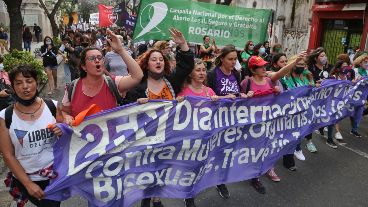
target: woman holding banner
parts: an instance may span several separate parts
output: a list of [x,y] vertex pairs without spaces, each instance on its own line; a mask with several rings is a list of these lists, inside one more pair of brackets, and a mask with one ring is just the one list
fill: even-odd
[[[137,60],[143,72],[144,76],[140,84],[136,87],[128,92],[125,99],[129,102],[133,102],[146,103],[150,100],[161,99],[170,100],[174,100],[179,92],[186,78],[192,71],[194,67],[194,54],[189,49],[187,42],[181,32],[175,29],[171,29],[170,32],[172,36],[172,40],[178,45],[180,49],[177,53],[176,59],[177,61],[175,72],[172,73],[170,69],[170,64],[168,60],[160,50],[153,49],[146,52]],[[163,207],[163,205],[158,197],[153,197],[153,207]],[[151,198],[144,198],[141,203],[141,207],[150,207]]]
[[[246,95],[240,92],[240,74],[234,69],[237,59],[237,52],[234,45],[228,45],[222,48],[218,57],[216,57],[215,62],[216,67],[212,70],[207,73],[207,82],[209,87],[213,89],[217,96],[222,96],[226,98],[246,97]],[[225,184],[217,185],[217,190],[220,196],[226,199],[230,197],[230,194]]]
[[[305,71],[307,71],[306,68],[306,59],[304,58],[297,61],[295,62],[295,66],[293,67],[291,72],[285,76],[282,80],[287,89],[292,89],[303,86],[308,85],[314,85],[314,82],[309,80]],[[305,156],[303,154],[300,144],[298,144],[294,153],[294,154],[288,154],[283,156],[283,166],[292,171],[296,171],[297,168],[295,166],[294,155],[297,159],[301,160],[305,160]],[[289,59],[289,62],[293,62],[298,57],[295,55]]]
[[111,46],[123,59],[130,71],[130,75],[126,76],[117,76],[110,79],[103,74],[105,73],[104,60],[101,51],[96,48],[87,48],[82,52],[81,57],[80,73],[81,78],[74,81],[68,86],[65,92],[63,100],[63,110],[65,117],[65,123],[70,124],[73,122],[75,116],[84,110],[89,108],[92,104],[96,104],[103,110],[111,109],[121,104],[121,100],[120,94],[125,94],[126,92],[134,87],[141,81],[143,74],[138,64],[127,52],[123,47],[118,37],[112,32],[112,31],[107,30],[108,35],[110,35],[111,39],[107,40]]
[[45,199],[44,189],[49,185],[50,180],[57,176],[52,167],[54,159],[53,151],[53,147],[57,137],[62,135],[62,131],[54,125],[47,125],[63,121],[61,113],[56,107],[57,102],[50,99],[43,99],[38,97],[37,84],[38,76],[34,67],[30,65],[23,65],[12,69],[9,75],[10,81],[15,93],[16,102],[12,105],[0,112],[0,151],[6,164],[11,171],[5,181],[6,185],[10,188],[10,192],[19,207],[25,205],[28,200],[38,207],[59,207],[61,202]]
[[[248,66],[252,75],[251,77],[248,77],[241,82],[241,91],[249,96],[261,96],[274,93],[280,93],[280,88],[274,84],[280,79],[290,72],[291,69],[295,66],[295,62],[297,62],[301,59],[305,57],[306,53],[302,52],[304,53],[299,54],[298,58],[276,72],[271,73],[267,73],[266,66],[268,63],[258,56],[252,56],[248,62]],[[263,194],[265,193],[265,188],[261,183],[259,178],[253,178],[251,181],[252,186],[260,193]],[[272,180],[277,182],[281,180],[280,179],[275,172],[272,167],[268,172],[268,174]]]
[[[207,69],[204,62],[200,59],[195,58],[194,61],[195,65],[193,70],[189,76],[187,77],[186,81],[182,90],[178,95],[178,97],[193,96],[198,96],[211,98],[213,100],[217,100],[218,98],[215,93],[212,89],[204,85],[206,81],[206,77]],[[187,198],[186,197],[185,202],[186,207],[194,207],[196,206],[194,200],[194,198]]]

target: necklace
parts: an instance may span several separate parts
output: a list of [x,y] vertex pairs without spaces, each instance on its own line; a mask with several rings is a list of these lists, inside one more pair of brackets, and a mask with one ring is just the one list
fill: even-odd
[[34,119],[35,115],[36,112],[41,108],[42,104],[43,101],[41,100],[39,107],[33,112],[24,112],[19,109],[16,104],[14,104],[16,109],[21,113],[23,114],[30,115],[30,118],[33,119]]

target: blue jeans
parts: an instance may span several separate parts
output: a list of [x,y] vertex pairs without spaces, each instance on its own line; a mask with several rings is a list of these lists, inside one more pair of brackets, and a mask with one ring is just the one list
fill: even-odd
[[24,48],[25,50],[30,52],[31,50],[31,42],[29,41],[24,41]]
[[355,119],[351,117],[350,118],[352,128],[351,131],[356,132],[357,132],[359,126],[360,120],[361,122],[362,115],[364,111],[364,108],[363,107],[359,107],[359,109],[358,107],[356,111],[355,109],[354,116],[355,114],[354,118],[355,117],[360,117],[360,119],[356,119],[356,118]]

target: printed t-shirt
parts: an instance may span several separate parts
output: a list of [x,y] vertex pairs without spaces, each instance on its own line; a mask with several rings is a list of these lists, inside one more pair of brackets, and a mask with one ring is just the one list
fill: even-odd
[[230,75],[227,75],[223,73],[219,67],[216,67],[215,70],[216,76],[216,80],[215,80],[217,84],[216,83],[215,93],[220,96],[224,96],[229,94],[233,94],[236,95],[240,93],[240,91],[237,80],[236,76],[234,75],[234,71],[232,71]]
[[[50,124],[56,123],[55,117],[52,114],[48,107],[44,104],[42,113],[40,117],[36,120],[32,121],[25,121],[19,118],[17,114],[13,111],[12,118],[12,122],[9,129],[9,133],[12,143],[14,147],[14,153],[16,158],[24,169],[26,173],[31,174],[48,167],[53,164],[54,157],[53,152],[53,146],[56,141],[56,137],[53,132],[46,127]],[[48,178],[36,174],[28,176],[33,181],[47,180]],[[0,113],[0,118],[5,120],[5,108]],[[57,106],[57,101],[52,102]]]

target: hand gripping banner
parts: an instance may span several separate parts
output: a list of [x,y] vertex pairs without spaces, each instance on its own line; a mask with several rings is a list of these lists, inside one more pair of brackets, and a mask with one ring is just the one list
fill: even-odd
[[333,124],[348,116],[361,117],[357,111],[361,110],[367,98],[367,78],[354,85],[347,81],[327,80],[320,88],[302,87],[276,95],[254,98],[212,101],[208,98],[188,97],[183,102],[171,101],[152,101],[146,104],[134,104],[116,108],[90,116],[76,128],[70,128],[61,124],[64,132],[54,147],[55,162],[54,166],[59,175],[46,190],[47,198],[57,200],[64,200],[77,193],[89,200],[90,206],[129,206],[142,198],[155,196],[159,197],[182,198],[192,197],[205,189],[218,184],[242,181],[264,174],[282,155],[293,152],[303,137],[321,127]]

